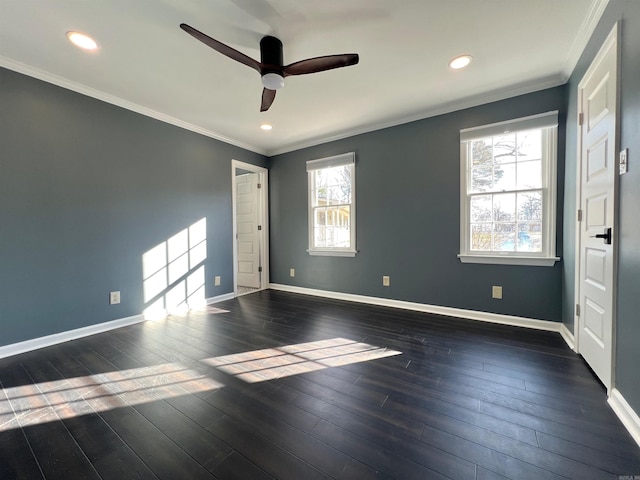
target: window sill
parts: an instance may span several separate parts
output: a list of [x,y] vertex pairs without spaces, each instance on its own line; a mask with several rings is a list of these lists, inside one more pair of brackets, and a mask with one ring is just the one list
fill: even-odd
[[458,257],[462,263],[491,264],[510,265],[533,266],[539,266],[552,267],[556,262],[560,260],[560,257],[537,257],[515,256],[501,256],[479,255],[468,255],[458,254]]
[[344,251],[332,250],[307,250],[308,254],[312,256],[325,256],[348,257],[355,257],[358,252],[354,250],[355,251],[348,251],[342,250]]

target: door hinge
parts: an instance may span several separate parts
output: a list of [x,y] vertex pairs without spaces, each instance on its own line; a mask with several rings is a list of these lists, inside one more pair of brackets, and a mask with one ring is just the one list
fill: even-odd
[[262,272],[263,270],[262,266],[258,267],[258,272]]
[[577,221],[580,222],[582,221],[582,215],[583,217],[582,210],[583,209],[578,209],[577,216]]
[[258,189],[261,189],[261,183],[258,183],[257,186]]
[[238,233],[236,233],[235,238],[238,239],[239,237],[238,238]]
[[578,123],[581,127],[582,126],[584,121],[584,117],[583,113],[579,113],[578,116]]
[[580,304],[576,304],[576,307],[575,312],[576,316],[580,316]]
[[259,224],[257,228],[259,232],[260,231],[262,230],[262,226],[260,225]]

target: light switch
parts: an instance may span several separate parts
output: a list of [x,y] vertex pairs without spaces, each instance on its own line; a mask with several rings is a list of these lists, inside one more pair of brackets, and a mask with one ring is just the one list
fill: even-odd
[[625,150],[620,151],[619,158],[619,175],[622,175],[628,172],[628,148],[623,149]]

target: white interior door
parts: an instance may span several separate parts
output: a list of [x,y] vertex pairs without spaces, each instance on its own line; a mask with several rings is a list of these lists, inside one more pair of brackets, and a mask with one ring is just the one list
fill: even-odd
[[615,27],[579,85],[580,110],[582,114],[581,127],[580,184],[580,207],[582,214],[579,231],[579,283],[578,350],[607,388],[612,386],[614,314],[614,271],[615,219],[616,145],[617,47],[617,30]]
[[258,188],[260,173],[248,173],[236,176],[236,214],[237,242],[237,285],[255,288],[260,288],[260,233],[258,229],[260,220],[259,215],[259,195]]

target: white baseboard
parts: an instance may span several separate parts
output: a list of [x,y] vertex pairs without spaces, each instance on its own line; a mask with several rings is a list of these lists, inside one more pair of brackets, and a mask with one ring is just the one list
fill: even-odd
[[611,393],[608,399],[608,403],[639,446],[640,446],[640,418],[637,414],[624,398],[618,389],[614,388]]
[[235,296],[234,292],[229,292],[231,293],[224,294],[209,298],[206,299],[206,305],[210,305],[227,300],[229,300],[235,298]]
[[100,333],[145,321],[144,315],[133,316],[101,323],[50,335],[8,345],[0,347],[0,358],[3,358],[66,342],[72,340]]
[[[54,345],[123,327],[142,322],[148,319],[142,314],[101,323],[33,339],[4,346],[0,346],[0,359]],[[206,299],[206,305],[211,305],[225,300],[234,299],[234,292],[229,293]],[[168,312],[160,312],[160,315],[164,316],[168,315]]]
[[276,290],[322,297],[390,307],[448,316],[456,317],[487,322],[555,332],[559,332],[563,323],[493,313],[469,310],[404,301],[345,293],[271,283],[268,288]]
[[570,331],[564,323],[562,323],[560,329],[560,333],[562,337],[570,348],[575,352],[576,350],[575,342],[575,338],[573,332]]

